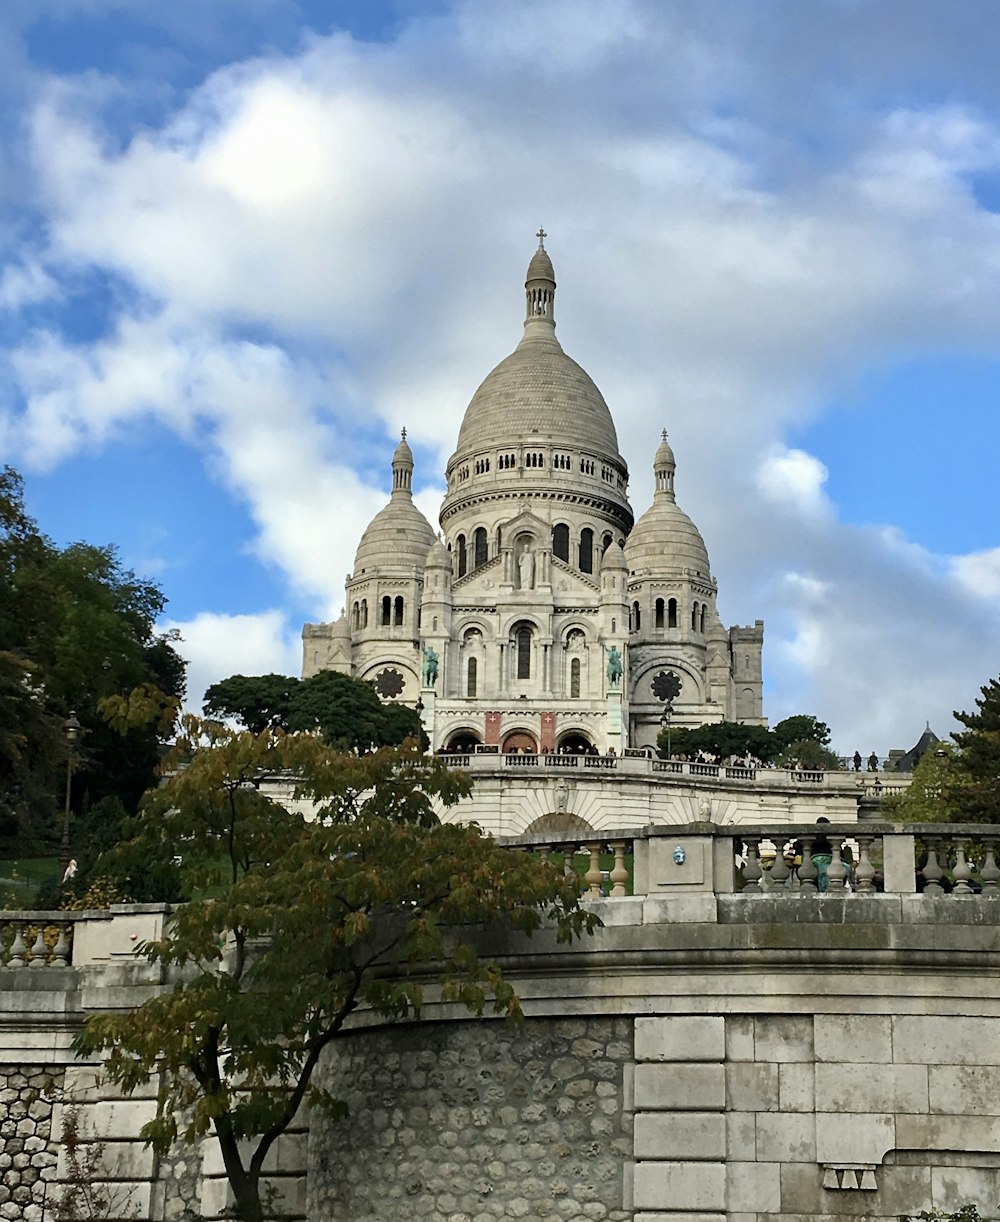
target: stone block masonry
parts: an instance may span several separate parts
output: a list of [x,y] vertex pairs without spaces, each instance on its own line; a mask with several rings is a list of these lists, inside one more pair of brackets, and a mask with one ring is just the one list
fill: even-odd
[[634,1136],[624,1081],[632,1059],[632,1019],[591,1017],[583,1019],[528,1019],[517,1025],[466,1021],[363,1032],[334,1044],[322,1074],[322,1085],[351,1107],[347,1120],[314,1126],[310,1141],[308,1218],[347,1218],[354,1222],[478,1222],[522,1218],[534,1222],[631,1222],[633,1210],[623,1208]]

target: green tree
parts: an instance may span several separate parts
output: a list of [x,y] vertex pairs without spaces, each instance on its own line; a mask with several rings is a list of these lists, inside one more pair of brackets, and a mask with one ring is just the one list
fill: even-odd
[[204,710],[209,717],[231,717],[255,734],[269,728],[296,731],[320,731],[329,742],[356,751],[401,744],[406,738],[423,739],[421,720],[415,710],[405,705],[381,701],[371,683],[326,670],[304,680],[273,674],[261,676],[232,676],[213,685],[206,691]]
[[831,731],[829,726],[812,715],[792,715],[777,723],[771,732],[776,745],[775,756],[779,755],[794,743],[799,743],[809,739],[824,747],[829,747],[831,740]]
[[152,779],[159,752],[157,733],[151,727],[135,728],[125,738],[109,730],[97,708],[102,698],[149,682],[178,698],[183,695],[185,665],[175,649],[176,635],[157,631],[156,622],[166,604],[161,590],[123,566],[114,548],[75,543],[61,550],[43,535],[25,509],[22,479],[8,466],[0,472],[0,673],[5,709],[0,724],[24,727],[21,735],[0,735],[0,803],[16,808],[21,844],[40,835],[53,804],[47,795],[59,787],[52,768],[65,760],[65,744],[54,756],[53,746],[71,709],[84,727],[74,774],[73,807],[76,811],[106,796],[116,796],[132,811]]
[[955,745],[942,740],[931,750],[925,752],[913,770],[909,786],[902,793],[883,796],[880,806],[881,817],[898,819],[908,822],[959,821],[965,818],[961,809],[960,796],[966,785],[964,777],[958,770],[958,757]]
[[[681,728],[670,731],[670,748],[673,754],[693,756],[702,751],[720,760],[735,756],[753,756],[766,762],[773,758],[774,750],[770,734],[766,727],[723,721],[689,729]],[[663,757],[667,754],[668,732],[664,728],[657,736],[657,752]]]
[[[173,771],[147,799],[135,844],[150,855],[182,852],[188,885],[215,888],[174,912],[163,938],[140,949],[151,962],[166,967],[175,986],[127,1014],[94,1016],[76,1042],[80,1053],[107,1052],[103,1074],[128,1092],[156,1075],[160,1083],[157,1115],[141,1132],[161,1152],[179,1137],[192,1142],[214,1131],[242,1222],[262,1222],[261,1171],[266,1155],[306,1098],[338,1114],[343,1106],[312,1087],[312,1075],[320,1055],[361,1007],[389,1020],[418,1017],[428,975],[446,1000],[513,1018],[520,1015],[519,1000],[495,963],[479,958],[476,931],[487,928],[530,933],[548,920],[565,940],[593,928],[597,920],[579,907],[578,881],[546,863],[502,849],[473,825],[440,822],[433,806],[451,806],[469,791],[469,780],[411,745],[361,755],[337,750],[318,735],[266,731],[258,736],[186,717]],[[275,803],[257,786],[261,777],[277,772],[297,776],[296,796],[317,802],[317,817],[311,822]]]
[[962,821],[990,823],[1000,822],[1000,679],[993,679],[980,689],[982,694],[975,700],[976,712],[955,712],[954,716],[966,728],[952,735],[959,749],[953,770],[945,787],[945,800]]
[[252,733],[258,734],[267,729],[287,729],[293,691],[297,688],[299,680],[286,676],[273,673],[259,676],[233,675],[210,686],[205,693],[203,709],[206,716],[216,718],[232,718]]
[[802,768],[812,770],[836,770],[839,766],[839,758],[819,741],[811,736],[791,741],[777,756],[775,762],[780,768]]

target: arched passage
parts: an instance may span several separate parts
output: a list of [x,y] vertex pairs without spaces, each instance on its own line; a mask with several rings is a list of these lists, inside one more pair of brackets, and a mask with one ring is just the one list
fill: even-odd
[[452,733],[448,738],[445,748],[447,752],[463,754],[473,754],[482,741],[474,731],[467,729],[462,729]]
[[537,741],[531,733],[525,730],[517,730],[508,734],[503,741],[502,753],[537,753]]
[[559,737],[557,745],[559,752],[569,754],[592,754],[594,749],[593,743],[583,732],[576,730],[567,732]]

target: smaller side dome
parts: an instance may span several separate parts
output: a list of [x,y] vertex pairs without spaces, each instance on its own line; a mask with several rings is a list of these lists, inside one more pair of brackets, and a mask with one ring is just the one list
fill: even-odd
[[710,566],[706,547],[698,529],[676,503],[674,489],[675,459],[664,430],[661,442],[654,457],[655,491],[652,505],[637,521],[625,544],[625,554],[630,572],[636,575],[676,573],[688,569],[710,578]]
[[450,572],[452,566],[450,556],[440,537],[437,537],[427,554],[425,569],[443,569]]
[[628,563],[622,548],[617,542],[613,542],[605,549],[600,566],[601,571],[628,570]]
[[351,636],[350,629],[345,610],[342,610],[339,616],[331,626],[331,639],[343,639],[350,642]]
[[411,488],[413,457],[403,429],[401,440],[394,452],[392,462],[393,487],[389,502],[372,520],[362,535],[355,557],[354,578],[365,572],[379,570],[422,570],[428,553],[436,538],[433,528],[413,502]]

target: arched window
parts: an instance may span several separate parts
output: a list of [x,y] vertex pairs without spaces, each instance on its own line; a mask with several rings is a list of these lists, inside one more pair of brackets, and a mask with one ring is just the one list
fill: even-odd
[[522,625],[517,631],[515,636],[516,652],[516,673],[517,679],[531,679],[531,628]]
[[581,676],[581,663],[579,658],[575,658],[571,660],[570,675],[570,694],[571,698],[580,698]]
[[460,578],[466,574],[467,566],[466,537],[461,533],[456,540],[455,547],[457,554],[457,576]]
[[697,630],[698,608],[698,603],[696,602],[692,605],[691,626],[692,630]]
[[612,543],[614,538],[610,532],[606,532],[602,537],[601,550],[602,548],[602,555]]
[[705,605],[703,604],[700,609],[699,624],[700,632],[704,635],[705,627]]
[[668,603],[668,617],[667,624],[668,628],[677,628],[678,624],[677,615],[677,599],[671,598]]
[[569,550],[570,538],[568,525],[560,523],[553,528],[552,535],[552,554],[565,562],[569,563]]
[[475,529],[473,538],[474,558],[474,567],[478,568],[486,563],[488,558],[488,548],[487,533],[485,528],[481,527]]
[[581,572],[593,573],[593,544],[594,534],[590,528],[585,528],[581,531],[579,551],[579,567]]
[[477,696],[477,681],[478,663],[476,657],[469,657],[467,665],[467,696],[473,698]]
[[403,624],[404,612],[404,600],[402,596],[396,596],[394,604],[394,626],[400,626]]
[[665,607],[663,598],[657,598],[655,602],[655,629],[662,629],[664,626],[664,617]]
[[362,599],[360,606],[360,625],[362,629],[366,629],[368,625],[368,614],[367,599]]
[[360,611],[359,604],[357,601],[353,604],[352,613],[352,628],[356,631],[360,626]]
[[632,612],[632,631],[639,632],[641,625],[641,616],[640,605],[638,601],[633,603]]
[[383,626],[389,626],[391,621],[391,598],[388,596],[384,596],[381,601],[381,611],[380,624]]

